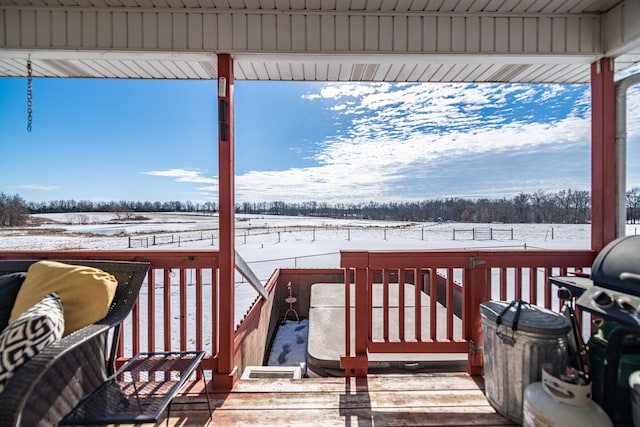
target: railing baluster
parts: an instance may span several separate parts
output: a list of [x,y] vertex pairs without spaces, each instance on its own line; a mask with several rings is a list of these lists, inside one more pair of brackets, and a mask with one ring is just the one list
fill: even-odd
[[187,351],[187,282],[187,272],[185,268],[181,268],[179,278],[180,278],[179,289],[179,296],[180,318],[180,351]]
[[405,292],[404,285],[405,287],[405,282],[404,278],[405,270],[401,268],[399,271],[398,277],[399,309],[399,341],[405,341]]
[[202,331],[203,327],[203,293],[202,270],[200,267],[195,270],[195,306],[196,313],[195,326],[196,330],[195,331],[196,349],[203,349],[203,335]]
[[514,271],[515,293],[515,299],[520,300],[523,298],[523,284],[522,269],[521,267],[517,267],[512,271]]
[[212,283],[211,296],[211,306],[212,316],[211,320],[212,324],[212,355],[216,356],[220,353],[219,340],[219,333],[218,329],[219,321],[219,307],[220,303],[219,298],[219,271],[217,268],[211,271],[211,279]]
[[548,278],[551,274],[551,268],[547,266],[544,270],[545,283],[544,290],[544,307],[550,309],[551,307],[551,284],[547,281]]
[[499,269],[500,291],[500,300],[504,301],[507,300],[507,269],[503,267]]
[[[203,286],[202,279],[202,272],[201,268],[195,268],[195,317],[195,349],[203,349],[203,311],[202,290]],[[196,379],[199,380],[202,378],[202,370],[198,369],[196,371]]]
[[345,338],[345,355],[348,357],[352,356],[351,349],[351,309],[350,311],[351,303],[351,297],[350,293],[351,283],[350,276],[353,271],[355,274],[355,270],[347,269],[345,272]]
[[367,275],[368,291],[367,297],[370,302],[367,304],[367,308],[369,311],[368,334],[368,338],[369,342],[372,338],[373,332],[373,285],[372,286],[374,273],[373,269],[368,269]]
[[163,295],[163,307],[164,323],[163,327],[164,339],[164,351],[171,351],[171,275],[170,277],[171,272],[170,269],[165,269],[164,272]]
[[155,342],[155,316],[156,318],[155,309],[155,269],[152,268],[149,270],[147,284],[148,289],[147,304],[147,345],[147,349],[150,353],[156,351]]
[[453,340],[454,322],[454,290],[453,271],[452,267],[447,269],[446,286],[446,310],[447,334],[446,338],[449,340]]
[[437,315],[438,303],[437,299],[438,291],[438,277],[437,268],[431,268],[429,277],[430,309],[430,332],[429,336],[432,341],[437,340]]
[[389,271],[385,269],[382,270],[383,280],[383,339],[385,342],[389,340],[389,286]]
[[538,291],[538,281],[537,268],[533,267],[529,267],[529,278],[530,294],[529,303],[536,305],[538,298],[537,299]]
[[131,313],[132,335],[132,352],[134,355],[140,352],[140,328],[134,325],[140,325],[140,311],[139,304],[140,303],[136,302],[133,308]]
[[420,269],[413,269],[409,271],[411,271],[413,276],[414,288],[414,321],[415,323],[414,328],[414,332],[415,340],[419,342],[422,340],[422,318],[421,314],[422,310],[421,289],[422,289],[421,285],[422,281],[419,273]]

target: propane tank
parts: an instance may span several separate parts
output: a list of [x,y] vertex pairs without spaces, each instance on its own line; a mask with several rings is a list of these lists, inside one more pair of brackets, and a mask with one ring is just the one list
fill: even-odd
[[582,427],[586,426],[613,427],[613,423],[601,407],[591,399],[591,383],[583,384],[574,384],[563,381],[550,374],[552,364],[543,364],[542,369],[542,382],[532,383],[526,387],[523,405],[523,427],[545,426],[554,427]]

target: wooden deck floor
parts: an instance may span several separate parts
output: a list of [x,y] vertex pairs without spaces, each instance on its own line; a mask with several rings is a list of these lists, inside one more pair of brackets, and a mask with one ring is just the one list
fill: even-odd
[[[440,373],[436,374],[394,375],[369,375],[367,379],[315,378],[298,380],[264,379],[240,380],[231,392],[210,392],[210,399],[213,409],[213,417],[209,419],[205,396],[195,393],[195,388],[178,396],[172,405],[169,426],[350,426],[512,426],[516,425],[496,412],[487,401],[484,394],[484,383],[482,377],[471,377],[462,373]],[[157,424],[165,425],[166,417]]]

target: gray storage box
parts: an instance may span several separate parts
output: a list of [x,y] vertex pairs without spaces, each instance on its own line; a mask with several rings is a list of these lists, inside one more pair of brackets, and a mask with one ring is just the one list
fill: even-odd
[[541,368],[544,363],[550,363],[553,367],[553,375],[558,376],[564,371],[567,365],[568,334],[571,328],[568,320],[561,314],[523,302],[520,307],[520,314],[516,315],[518,304],[500,301],[488,301],[480,305],[483,338],[485,390],[487,399],[498,412],[518,424],[523,424],[523,403],[524,389],[531,383],[541,381]]

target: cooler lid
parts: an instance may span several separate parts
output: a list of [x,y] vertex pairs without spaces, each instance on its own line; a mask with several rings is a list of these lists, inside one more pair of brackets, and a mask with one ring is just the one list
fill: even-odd
[[[565,316],[547,309],[526,303],[522,303],[517,325],[517,330],[544,335],[564,335],[568,333],[571,328],[569,321]],[[498,317],[511,303],[507,301],[488,301],[480,304],[481,315],[489,321],[495,324]],[[517,310],[517,304],[513,304],[504,314],[500,323],[511,330]]]

